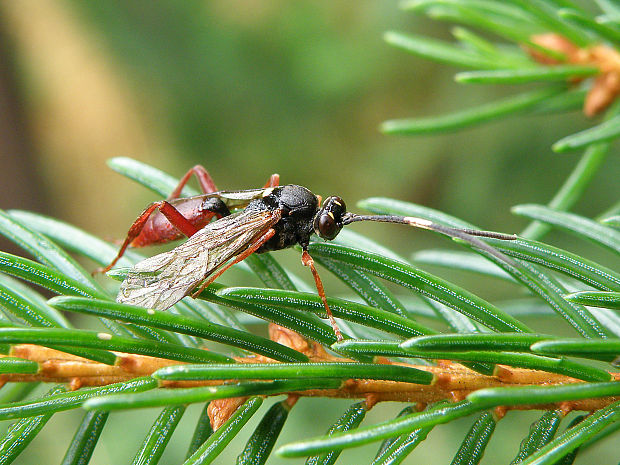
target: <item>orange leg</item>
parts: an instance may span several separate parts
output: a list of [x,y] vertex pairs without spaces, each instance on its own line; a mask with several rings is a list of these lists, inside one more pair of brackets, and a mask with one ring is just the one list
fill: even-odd
[[260,237],[260,238],[244,251],[240,254],[232,261],[212,275],[201,285],[199,289],[190,295],[195,298],[208,286],[233,265],[242,261],[257,250],[275,235],[275,230],[271,228]]
[[267,182],[264,187],[266,188],[270,187],[274,187],[279,186],[279,174],[272,174]]
[[[96,269],[93,274],[100,273],[104,273],[110,270],[124,254],[126,250],[136,237],[138,237],[152,213],[157,209],[182,233],[188,237],[196,233],[198,229],[181,214],[176,208],[166,201],[160,201],[152,204],[143,211],[131,226],[123,243],[117,255],[110,264],[103,268]],[[178,184],[169,196],[167,200],[171,200],[179,198],[182,190],[189,180],[192,174],[196,175],[200,186],[204,193],[209,193],[216,192],[217,188],[207,170],[202,165],[195,165],[182,177]]]
[[[218,190],[213,180],[207,170],[201,165],[195,165],[182,177],[177,186],[172,192],[166,200],[170,200],[180,198],[182,190],[188,182],[192,175],[195,175],[201,188],[204,193],[210,193],[217,192]],[[275,187],[279,185],[279,174],[272,174],[264,187]]]
[[212,193],[218,190],[207,170],[201,165],[195,165],[182,177],[179,183],[169,196],[167,200],[179,198],[183,188],[187,183],[191,177],[192,174],[196,175],[199,184],[204,193]]
[[[166,201],[160,201],[152,204],[143,211],[131,226],[123,243],[117,255],[108,266],[95,270],[93,274],[107,272],[114,266],[123,255],[132,242],[139,236],[152,213],[158,209],[175,228],[189,238],[199,230],[172,205]],[[200,186],[204,193],[212,193],[218,190],[207,170],[200,165],[197,165],[186,172],[170,195],[167,200],[171,200],[179,198],[180,194],[192,175],[196,175]],[[272,174],[265,187],[274,187],[279,185],[279,174]]]
[[305,266],[309,266],[314,278],[317,290],[326,310],[326,312],[338,341],[342,341],[343,339],[341,332],[335,320],[327,302],[322,282],[318,273],[314,265],[314,261],[306,249],[304,249],[302,253],[302,264]]
[[188,220],[172,205],[166,201],[160,201],[152,204],[144,210],[134,222],[130,228],[124,241],[117,255],[111,263],[105,267],[96,270],[95,273],[104,273],[108,271],[117,263],[133,240],[139,235],[153,211],[157,209],[181,232],[189,238],[199,230]]

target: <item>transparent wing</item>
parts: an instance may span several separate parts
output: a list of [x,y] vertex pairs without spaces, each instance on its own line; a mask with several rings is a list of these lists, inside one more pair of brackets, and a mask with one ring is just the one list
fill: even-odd
[[231,258],[243,252],[257,238],[280,219],[279,211],[260,211],[248,212],[244,211],[237,214],[231,215],[209,224],[195,234],[184,243],[172,250],[146,259],[138,263],[130,270],[122,284],[117,298],[117,302],[157,309],[167,309],[185,296],[201,282]]
[[194,199],[200,201],[212,197],[218,198],[230,209],[244,208],[249,204],[251,200],[259,199],[268,195],[272,192],[274,188],[270,187],[266,188],[253,189],[233,191],[220,191],[188,197],[169,200],[174,205],[190,202]]

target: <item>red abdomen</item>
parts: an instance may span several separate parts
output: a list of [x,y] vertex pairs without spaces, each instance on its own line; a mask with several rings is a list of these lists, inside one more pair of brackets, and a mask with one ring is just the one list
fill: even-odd
[[[176,227],[171,224],[165,216],[156,210],[148,219],[144,225],[139,235],[131,242],[131,246],[136,247],[142,247],[150,245],[164,243],[186,237]],[[200,196],[190,198],[173,200],[169,202],[192,224],[198,229],[200,229],[210,222],[215,215],[213,212],[201,208],[205,200]]]

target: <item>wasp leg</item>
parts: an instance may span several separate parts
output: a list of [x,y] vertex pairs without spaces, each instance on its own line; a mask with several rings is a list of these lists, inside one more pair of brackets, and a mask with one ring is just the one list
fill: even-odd
[[109,265],[103,268],[98,269],[93,273],[104,273],[108,271],[115,265],[125,252],[128,247],[135,238],[139,236],[145,224],[153,212],[158,209],[169,221],[173,225],[182,233],[188,237],[194,235],[199,229],[188,220],[172,205],[166,201],[160,201],[152,204],[144,210],[134,222],[130,228],[124,241],[117,255]]
[[203,283],[201,285],[197,291],[192,292],[191,296],[194,298],[198,296],[202,291],[233,265],[242,261],[261,247],[270,239],[274,236],[275,232],[274,228],[270,228],[248,248],[240,254],[236,256],[234,260],[227,264],[211,276]]
[[[147,222],[155,210],[159,210],[169,222],[173,226],[183,235],[190,237],[197,232],[200,228],[187,218],[175,207],[167,201],[160,201],[152,204],[143,211],[131,226],[123,243],[116,257],[108,266],[95,270],[92,274],[108,272],[124,254],[126,250],[130,245],[138,247],[155,243],[166,242],[180,237],[177,233],[168,231],[168,228],[162,229],[161,225],[157,226]],[[173,200],[178,199],[184,187],[192,175],[196,175],[202,190],[207,194],[217,192],[217,188],[207,170],[200,165],[194,165],[181,179],[167,200]],[[215,216],[219,218],[230,214],[228,207],[216,198],[206,200],[199,206],[199,211],[189,213],[192,219],[201,220],[201,227]],[[275,187],[279,185],[279,174],[272,174],[265,187]],[[183,201],[179,206],[188,206]]]
[[329,306],[327,302],[322,282],[318,273],[314,265],[314,261],[305,247],[302,253],[302,264],[309,267],[312,273],[314,278],[317,291],[323,303],[326,310],[327,315],[333,328],[335,334],[338,341],[342,341],[343,339],[341,332],[337,324]]
[[271,175],[270,178],[265,185],[264,188],[275,187],[279,186],[279,174],[275,173]]
[[201,188],[204,193],[210,193],[217,192],[218,190],[213,180],[207,170],[201,165],[195,165],[182,177],[177,186],[170,195],[167,200],[179,198],[182,190],[193,174],[195,175]]
[[[182,190],[189,181],[192,175],[195,175],[202,190],[206,194],[219,191],[212,178],[206,169],[201,165],[196,165],[189,170],[188,170],[168,197],[167,200],[172,200],[180,197]],[[279,174],[273,174],[265,185],[265,188],[270,187],[275,187],[279,185]]]

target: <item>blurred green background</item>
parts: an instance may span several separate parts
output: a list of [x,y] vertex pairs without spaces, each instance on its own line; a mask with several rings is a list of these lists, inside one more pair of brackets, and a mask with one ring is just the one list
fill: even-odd
[[[2,208],[21,206],[24,198],[45,203],[36,208],[108,237],[121,237],[132,217],[153,197],[105,168],[105,159],[125,154],[179,175],[196,162],[206,166],[222,189],[248,188],[262,185],[273,171],[281,174],[283,183],[299,183],[324,196],[337,193],[351,205],[368,196],[385,195],[441,209],[487,229],[518,231],[526,222],[510,215],[509,206],[519,203],[549,201],[580,154],[554,155],[548,147],[557,139],[589,124],[579,112],[560,120],[543,116],[514,119],[446,136],[400,137],[382,135],[377,128],[385,119],[415,116],[430,116],[475,105],[522,89],[501,87],[456,85],[451,78],[455,69],[410,56],[383,43],[382,34],[387,30],[411,31],[448,39],[451,25],[433,22],[399,11],[396,2],[237,1],[187,2],[120,1],[92,2],[50,0],[42,2],[2,2],[2,90],[6,101],[3,130],[17,147],[6,148],[9,142],[3,138],[2,160],[4,185],[17,185],[3,191]],[[604,170],[576,210],[592,216],[614,201],[607,196],[616,185],[620,165],[612,161],[611,169]]]
[[[78,0],[0,1],[0,156],[1,208],[27,208],[66,220],[107,239],[121,238],[140,210],[155,197],[108,169],[104,160],[114,156],[130,156],[179,176],[197,162],[207,167],[221,189],[261,187],[272,172],[280,173],[282,182],[301,184],[322,195],[339,194],[354,211],[356,201],[369,196],[388,196],[437,208],[488,229],[517,233],[527,222],[510,214],[510,206],[520,203],[547,203],[571,170],[581,154],[556,155],[549,148],[554,141],[590,124],[579,112],[553,119],[543,116],[514,119],[449,135],[412,138],[383,136],[377,129],[382,121],[393,118],[435,115],[472,106],[520,90],[456,85],[452,79],[453,69],[410,56],[383,43],[382,34],[388,30],[412,31],[448,39],[451,27],[399,12],[396,1],[363,0],[355,2],[260,0],[82,2]],[[131,426],[139,439],[147,429],[146,417],[120,413],[108,427],[108,451],[98,448],[92,463],[126,463],[140,440],[130,441],[122,430]],[[575,211],[593,217],[616,201],[620,166],[617,157],[611,157]],[[284,440],[319,434],[346,408],[333,400],[334,409],[326,409],[319,400],[306,400],[293,410],[300,427],[285,427]],[[406,255],[425,246],[446,244],[430,234],[387,225],[359,225],[355,228]],[[450,435],[461,427],[459,422],[437,431],[440,442],[425,444],[416,454],[446,461],[454,452]],[[488,454],[483,463],[504,463],[514,455],[529,419],[517,425],[501,422],[507,441],[505,458]],[[178,463],[191,433],[191,421],[183,421],[165,463]],[[68,430],[38,448],[42,456],[60,461]],[[399,406],[377,406],[369,420],[395,414]],[[559,233],[549,238],[578,252],[582,246]],[[349,452],[343,463],[353,463],[371,452],[372,448]],[[610,255],[589,249],[588,256],[612,267]],[[42,463],[31,446],[21,463]],[[497,434],[489,448],[495,454],[502,451]],[[78,421],[68,413],[53,421]],[[231,458],[241,449],[231,446]],[[510,429],[519,430],[510,440]]]

